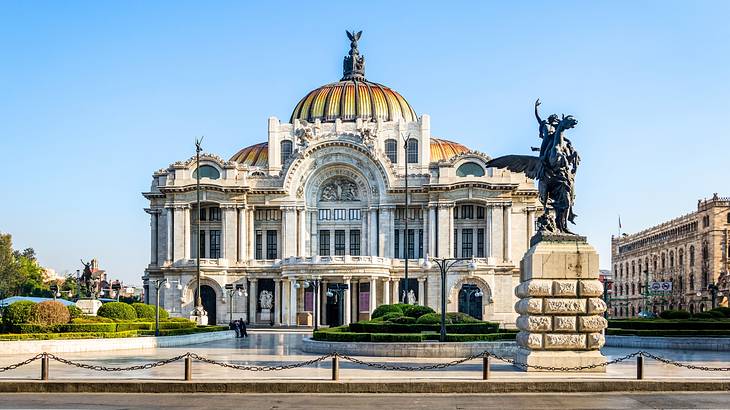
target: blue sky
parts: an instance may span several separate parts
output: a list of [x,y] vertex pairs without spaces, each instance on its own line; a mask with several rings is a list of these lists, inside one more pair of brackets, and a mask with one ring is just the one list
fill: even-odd
[[273,115],[286,120],[299,99],[309,90],[340,78],[342,57],[348,50],[344,29],[364,29],[359,49],[367,57],[366,76],[400,91],[419,114],[431,114],[433,135],[455,140],[493,156],[528,152],[538,137],[531,106],[539,96],[544,113],[572,113],[581,122],[571,135],[583,159],[577,179],[577,232],[586,234],[600,252],[602,268],[610,265],[610,236],[617,233],[619,213],[627,233],[694,210],[697,199],[717,193],[729,196],[728,171],[730,100],[730,1],[655,1],[495,2],[206,2],[3,2],[0,6],[0,165],[3,199],[0,203],[0,231],[12,233],[16,248],[35,247],[42,263],[59,271],[78,269],[80,258],[96,257],[113,276],[138,284],[149,257],[149,220],[141,192],[148,189],[153,171],[192,155],[194,137],[205,134],[205,150],[228,158],[240,148],[266,139],[266,117]]

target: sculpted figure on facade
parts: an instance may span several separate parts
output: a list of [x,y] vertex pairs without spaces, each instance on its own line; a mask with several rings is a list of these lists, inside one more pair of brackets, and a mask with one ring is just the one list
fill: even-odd
[[323,186],[320,198],[321,201],[355,201],[359,200],[358,187],[354,182],[346,178],[335,178]]
[[267,290],[262,290],[259,296],[259,302],[262,309],[271,309],[273,305],[273,296],[271,292]]

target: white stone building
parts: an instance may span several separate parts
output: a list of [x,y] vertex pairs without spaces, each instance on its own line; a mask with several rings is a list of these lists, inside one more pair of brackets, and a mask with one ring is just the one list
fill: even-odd
[[[153,302],[156,294],[151,281],[167,277],[175,286],[161,290],[161,304],[175,316],[188,316],[194,307],[196,252],[201,251],[201,296],[211,323],[228,323],[230,312],[255,324],[292,325],[308,323],[316,307],[320,324],[338,325],[367,318],[376,306],[402,299],[405,257],[409,257],[409,285],[418,303],[440,309],[440,275],[436,267],[426,272],[421,265],[424,257],[474,257],[478,269],[470,275],[464,265],[453,268],[447,277],[448,311],[464,311],[481,318],[514,325],[514,288],[519,282],[519,261],[527,250],[539,204],[534,183],[523,175],[485,167],[488,155],[431,135],[429,115],[418,116],[406,100],[391,88],[364,79],[364,60],[355,46],[345,58],[343,79],[312,90],[298,103],[289,121],[268,118],[268,141],[245,147],[226,161],[215,155],[203,154],[200,161],[202,207],[196,210],[196,158],[178,162],[154,173],[150,190],[143,195],[150,201],[151,231],[151,258],[145,274],[145,295]],[[234,295],[230,303],[225,284],[242,285],[249,296]],[[261,297],[263,290],[273,295],[272,313],[262,312]],[[318,302],[314,300],[313,286],[301,286],[312,278],[321,280]],[[405,213],[405,170],[412,199]],[[346,289],[326,295],[337,284],[346,284]],[[201,216],[199,236],[196,232],[197,216]]]

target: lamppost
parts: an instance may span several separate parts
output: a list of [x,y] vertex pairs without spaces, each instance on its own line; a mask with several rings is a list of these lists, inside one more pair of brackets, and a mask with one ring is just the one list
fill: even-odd
[[[194,315],[195,315],[197,324],[201,326],[202,318],[207,315],[202,304],[201,289],[200,253],[201,253],[199,248],[196,252],[196,291]],[[202,148],[201,146],[203,137],[195,140],[196,152],[196,168],[195,172],[196,186],[196,207],[197,211],[196,226],[196,238],[200,238],[200,216],[201,212],[200,191],[200,165],[199,161]]]
[[404,279],[404,285],[403,302],[401,303],[408,304],[409,283],[408,281],[409,265],[409,244],[408,221],[409,192],[408,177],[408,143],[410,139],[410,134],[403,136],[404,150],[405,156],[404,154],[405,164],[404,162],[405,190],[404,223]]
[[233,322],[232,315],[232,300],[234,295],[240,296],[244,296],[248,297],[248,293],[244,288],[243,284],[235,284],[235,289],[233,284],[226,284],[225,287],[228,296],[229,310],[229,323]]
[[441,307],[440,342],[446,342],[446,330],[445,326],[446,318],[446,276],[449,269],[458,263],[464,261],[469,261],[467,265],[467,270],[471,273],[476,270],[476,262],[471,258],[436,258],[430,259],[427,254],[422,265],[424,270],[430,270],[432,266],[431,259],[439,267],[441,278]]
[[[155,316],[155,336],[159,336],[159,314],[160,294],[159,289],[164,285],[165,289],[170,289],[171,285],[170,281],[166,278],[162,279],[158,279],[154,281],[153,285],[156,291]],[[178,291],[182,289],[182,286],[178,281],[177,287]]]
[[483,296],[483,292],[478,288],[474,289],[470,289],[465,291],[467,302],[467,313],[468,311],[471,316],[470,304],[472,296],[477,297],[481,297]]
[[[305,281],[300,285],[297,281],[295,284],[295,288],[303,287],[305,289],[310,288],[308,287],[313,286],[313,307],[314,313],[313,317],[314,323],[313,331],[318,331],[318,320],[319,308],[318,304],[319,296],[319,291],[321,280],[319,277],[314,277]],[[327,293],[328,296],[332,296],[330,290]]]

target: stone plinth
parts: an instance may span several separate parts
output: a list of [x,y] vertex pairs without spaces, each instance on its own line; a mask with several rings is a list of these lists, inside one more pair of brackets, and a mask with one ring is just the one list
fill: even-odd
[[75,303],[77,307],[81,310],[83,314],[88,315],[96,316],[97,312],[102,305],[101,301],[94,299],[80,299]]
[[[581,236],[541,234],[528,251],[521,262],[521,282],[514,291],[519,299],[514,308],[519,315],[516,324],[520,331],[517,336],[518,351],[514,361],[545,367],[573,367],[605,363],[606,359],[599,350],[605,342],[603,332],[608,323],[602,316],[607,307],[603,299],[603,285],[599,280],[598,256],[594,248]],[[586,372],[605,372],[605,365],[590,369],[580,370]],[[527,371],[541,371],[529,367]]]

